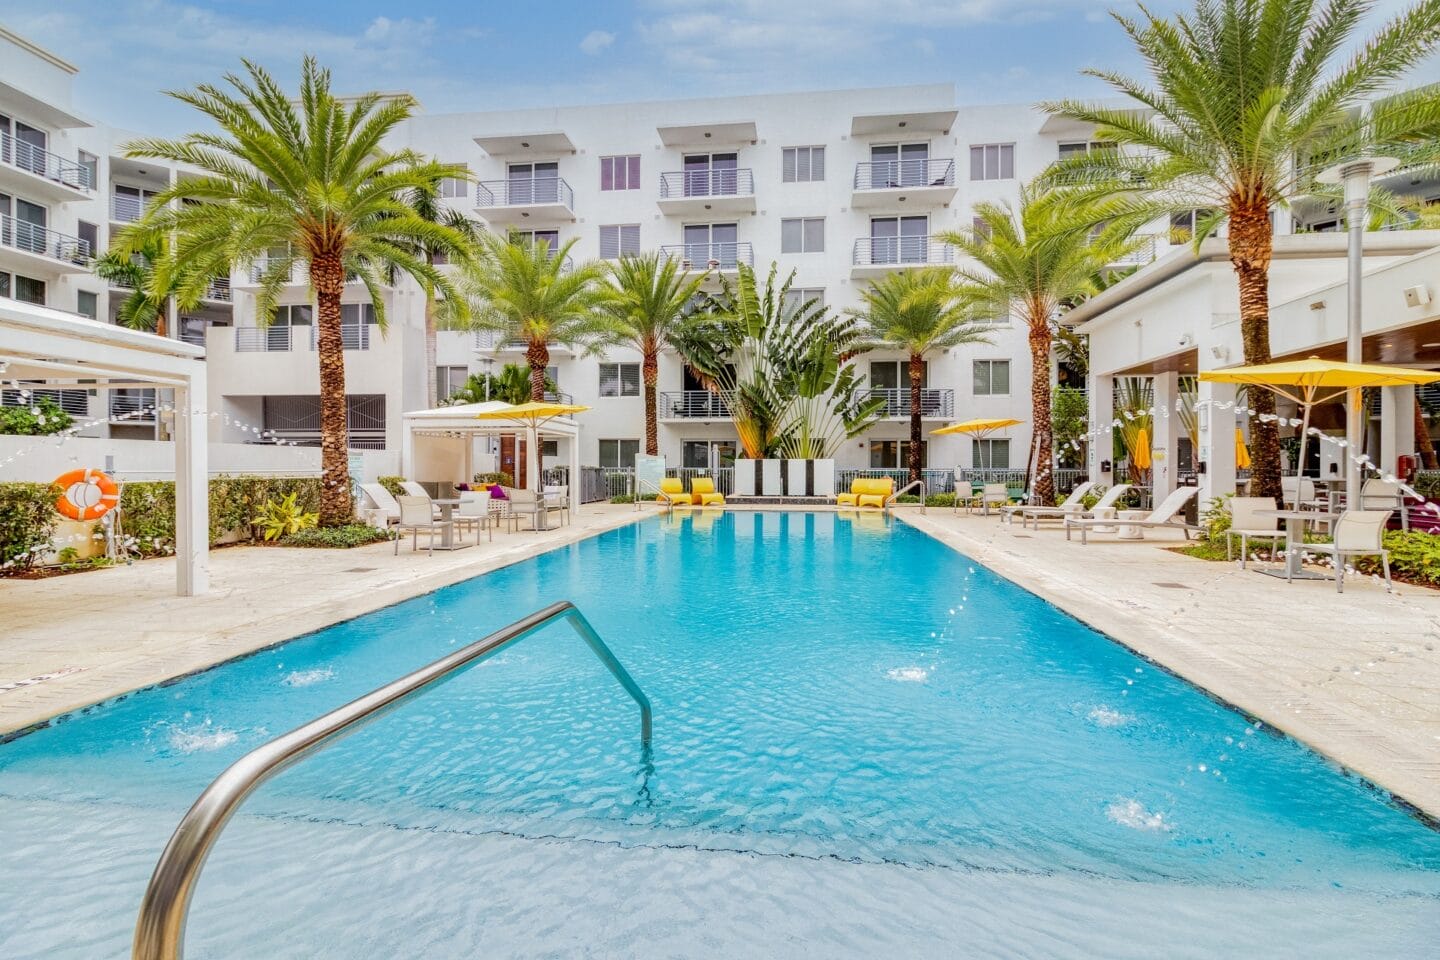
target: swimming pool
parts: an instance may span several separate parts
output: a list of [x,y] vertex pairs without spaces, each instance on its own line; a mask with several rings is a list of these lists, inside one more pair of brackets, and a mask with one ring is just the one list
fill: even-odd
[[0,957],[124,957],[144,883],[179,815],[221,768],[261,742],[550,602],[573,599],[655,703],[653,767],[640,762],[634,705],[566,626],[554,626],[284,773],[255,793],[214,850],[191,912],[187,957],[736,956],[1427,956],[1440,929],[1440,836],[1306,749],[1239,716],[984,568],[904,524],[823,514],[737,513],[644,521],[186,678],[80,712],[0,748]]

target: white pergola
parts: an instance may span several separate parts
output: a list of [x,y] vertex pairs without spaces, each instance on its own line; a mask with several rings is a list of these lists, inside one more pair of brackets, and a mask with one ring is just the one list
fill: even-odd
[[[154,388],[174,391],[173,431],[176,496],[176,590],[182,597],[202,594],[208,589],[208,419],[204,349],[181,341],[129,329],[14,300],[0,299],[0,363],[5,366],[0,382],[24,381],[28,389],[85,389]],[[55,478],[34,477],[41,483]]]
[[[410,479],[440,480],[446,477],[420,475],[425,473],[447,472],[452,480],[456,473],[468,481],[473,474],[473,441],[478,438],[511,435],[528,436],[531,432],[528,426],[499,420],[477,419],[477,415],[507,409],[510,405],[499,400],[403,413],[400,472]],[[527,472],[537,490],[540,471],[539,441],[546,439],[564,439],[568,441],[570,510],[577,511],[580,505],[579,426],[572,417],[551,419],[539,427],[537,442],[526,442]]]

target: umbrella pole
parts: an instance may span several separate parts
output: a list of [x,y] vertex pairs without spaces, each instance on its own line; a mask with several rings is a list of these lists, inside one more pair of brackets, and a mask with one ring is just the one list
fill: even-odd
[[1307,390],[1302,416],[1302,422],[1299,447],[1295,491],[1293,502],[1293,509],[1299,510],[1300,495],[1303,484],[1306,451],[1310,418],[1313,402],[1313,393]]

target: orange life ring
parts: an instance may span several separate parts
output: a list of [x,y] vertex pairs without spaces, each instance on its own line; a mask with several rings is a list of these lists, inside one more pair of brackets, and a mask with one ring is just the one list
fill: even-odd
[[53,481],[61,488],[61,494],[55,504],[57,511],[72,520],[87,521],[98,519],[116,507],[119,501],[119,489],[113,480],[103,472],[90,468],[69,471]]

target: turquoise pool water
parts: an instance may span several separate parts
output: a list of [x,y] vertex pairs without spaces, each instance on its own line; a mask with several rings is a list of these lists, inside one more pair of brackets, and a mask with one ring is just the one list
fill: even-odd
[[1440,929],[1440,836],[1308,750],[1238,715],[959,554],[902,524],[821,514],[743,514],[644,521],[187,678],[85,710],[0,748],[0,957],[124,957],[143,885],[178,816],[221,768],[264,740],[548,603],[573,599],[654,701],[654,769],[639,762],[636,707],[567,627],[559,624],[281,775],[254,795],[214,852],[191,915],[188,957],[749,956],[1427,956]]

